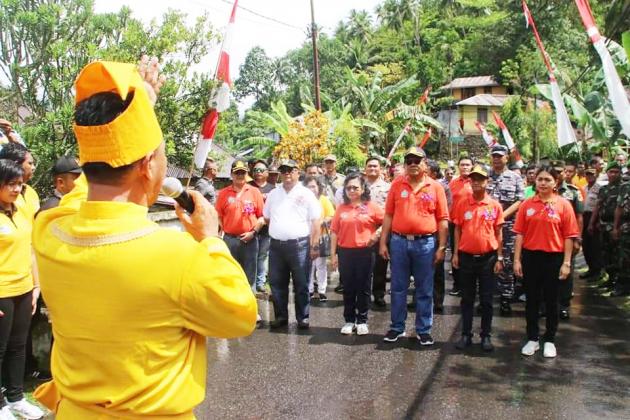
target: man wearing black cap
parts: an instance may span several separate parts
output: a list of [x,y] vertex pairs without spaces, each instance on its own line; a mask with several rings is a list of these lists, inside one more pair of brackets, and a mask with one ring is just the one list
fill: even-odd
[[269,280],[271,288],[275,319],[271,324],[272,329],[288,325],[288,311],[289,283],[292,278],[293,283],[295,306],[295,313],[299,329],[309,329],[309,295],[308,288],[311,259],[319,257],[319,250],[321,205],[313,193],[299,182],[299,172],[296,162],[288,158],[279,162],[279,171],[281,175],[282,184],[270,192],[265,203],[263,213],[271,238],[269,257]]
[[496,145],[491,149],[492,167],[488,174],[487,193],[501,204],[504,214],[504,223],[502,227],[503,239],[503,269],[496,276],[497,286],[501,297],[500,306],[500,314],[505,315],[511,314],[510,302],[514,298],[515,280],[513,269],[514,242],[515,236],[512,230],[516,214],[524,196],[525,187],[521,176],[507,168],[508,154],[508,148],[503,145]]
[[[426,155],[420,147],[413,146],[405,154],[405,175],[397,178],[392,184],[387,198],[380,242],[379,252],[384,259],[391,259],[391,325],[383,341],[394,342],[406,335],[405,328],[407,313],[407,295],[410,278],[413,274],[415,285],[415,295],[414,299],[416,311],[415,329],[417,338],[423,346],[433,345],[434,341],[431,332],[433,321],[433,284],[434,268],[444,260],[448,229],[448,207],[444,190],[438,183],[427,175]],[[438,232],[438,244],[434,236]]]
[[62,197],[73,189],[75,184],[74,181],[78,178],[82,171],[75,157],[63,156],[58,159],[53,167],[53,182],[54,188],[53,195],[46,199],[42,204],[39,211],[43,211],[55,207],[57,207]]

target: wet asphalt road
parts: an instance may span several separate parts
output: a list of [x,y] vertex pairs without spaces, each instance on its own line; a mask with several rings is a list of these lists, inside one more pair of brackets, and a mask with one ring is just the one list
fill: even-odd
[[[528,359],[520,355],[525,329],[524,304],[514,304],[511,318],[497,316],[498,310],[495,305],[493,340],[496,348],[493,353],[483,353],[477,345],[465,352],[456,350],[453,343],[459,336],[459,299],[447,295],[444,314],[435,315],[433,333],[436,343],[431,347],[421,347],[415,339],[405,338],[391,344],[381,341],[389,325],[389,311],[370,311],[370,334],[366,336],[341,336],[338,329],[343,325],[341,296],[331,291],[328,302],[311,306],[311,330],[298,332],[294,321],[285,329],[270,331],[266,322],[249,337],[237,340],[208,340],[207,399],[195,410],[199,419],[525,419],[630,419],[630,320],[604,298],[597,296],[583,281],[577,281],[570,320],[561,322],[556,340],[558,358],[545,360],[540,352]],[[259,301],[259,310],[265,320],[274,319],[270,302]],[[407,322],[407,334],[413,334],[414,315],[410,313]],[[478,332],[479,320],[476,316],[474,327]]]

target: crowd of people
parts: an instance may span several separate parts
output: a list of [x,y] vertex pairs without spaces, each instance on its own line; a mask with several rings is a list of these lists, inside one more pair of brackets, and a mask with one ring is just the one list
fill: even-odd
[[[597,155],[587,164],[547,160],[519,169],[508,168],[509,150],[498,144],[478,160],[462,155],[456,166],[433,161],[417,145],[405,150],[402,163],[391,165],[376,156],[368,157],[363,168],[346,168],[345,175],[338,172],[334,154],[301,168],[293,159],[236,161],[231,164],[231,185],[216,191],[217,163],[209,158],[191,196],[196,209],[190,214],[177,205],[175,209],[186,233],[162,229],[147,219],[147,207],[155,202],[167,169],[164,144],[153,108],[162,80],[157,75],[157,61],[142,60],[139,73],[134,65],[100,62],[89,64],[78,77],[74,129],[79,145],[79,159],[63,155],[53,167],[54,194],[42,202],[29,183],[35,168],[33,155],[4,119],[0,123],[4,138],[0,151],[0,357],[5,398],[0,399],[0,419],[43,417],[43,410],[25,400],[23,387],[31,318],[41,303],[40,287],[53,324],[52,379],[37,390],[36,397],[62,418],[111,418],[148,415],[193,418],[192,409],[204,398],[206,351],[205,336],[231,338],[250,334],[260,320],[254,294],[269,294],[274,311],[271,329],[288,326],[291,282],[298,330],[310,328],[310,304],[327,300],[331,270],[339,273],[335,291],[343,295],[343,311],[340,315],[341,335],[368,335],[369,309],[390,307],[391,323],[382,340],[392,343],[405,336],[408,307],[415,312],[414,336],[423,347],[432,345],[433,314],[443,312],[446,274],[453,276],[451,295],[461,297],[461,336],[454,346],[463,351],[473,344],[473,315],[477,293],[479,300],[481,349],[492,352],[493,298],[498,294],[500,314],[509,317],[513,303],[525,300],[527,325],[522,355],[531,356],[542,347],[544,357],[556,357],[555,337],[560,319],[569,319],[575,255],[582,249],[589,271],[579,275],[617,297],[630,294],[630,175],[625,154],[620,152],[608,165]],[[452,272],[447,273],[444,262],[450,248]],[[545,316],[546,328],[542,338],[539,331],[539,317]]]

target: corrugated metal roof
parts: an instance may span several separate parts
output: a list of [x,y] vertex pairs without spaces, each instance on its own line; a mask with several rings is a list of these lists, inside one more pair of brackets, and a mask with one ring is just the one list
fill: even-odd
[[502,106],[507,100],[514,95],[504,95],[482,94],[477,95],[456,103],[457,106],[486,106],[490,107],[493,106],[498,107]]
[[477,76],[473,77],[456,78],[452,82],[440,88],[441,89],[452,89],[467,88],[476,87],[497,86],[501,86],[496,81],[493,76]]
[[[174,177],[179,179],[188,178],[189,174],[189,170],[178,167],[174,165],[168,165],[167,167],[166,176],[169,177]],[[193,171],[193,176],[199,176],[200,171],[195,168],[194,173]]]

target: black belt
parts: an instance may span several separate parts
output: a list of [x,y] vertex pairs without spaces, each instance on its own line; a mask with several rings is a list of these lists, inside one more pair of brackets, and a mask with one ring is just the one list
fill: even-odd
[[497,251],[491,251],[487,253],[481,254],[472,254],[461,251],[458,252],[469,257],[477,259],[487,258],[492,256],[496,256]]
[[396,232],[393,232],[393,234],[411,241],[421,239],[431,238],[435,235],[433,234],[424,234],[420,235],[404,234]]
[[309,236],[305,236],[305,237],[295,239],[285,240],[279,240],[272,238],[271,237],[271,241],[277,243],[277,244],[288,245],[295,245],[300,244],[300,243],[309,241]]

